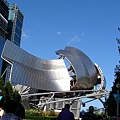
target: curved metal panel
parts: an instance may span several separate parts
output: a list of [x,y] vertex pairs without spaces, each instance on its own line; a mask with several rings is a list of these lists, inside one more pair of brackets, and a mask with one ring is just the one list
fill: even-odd
[[57,54],[61,56],[66,57],[67,60],[69,61],[73,68],[75,72],[76,76],[76,81],[75,85],[70,89],[88,89],[94,86],[97,82],[97,72],[94,66],[94,65],[87,55],[86,55],[81,51],[75,48],[71,47],[67,47],[63,50],[60,50],[56,51],[56,55]]
[[[105,89],[106,83],[106,82],[102,73],[100,68],[95,66],[94,65],[88,56],[78,49],[77,49],[73,47],[67,47],[63,50],[59,50],[55,53],[66,58],[69,62],[72,69],[75,74],[75,76],[70,76],[66,67],[65,63],[63,59],[51,60],[45,60],[32,55],[29,53],[25,51],[10,41],[6,41],[2,54],[2,58],[8,62],[12,63],[12,71],[11,82],[15,84],[19,84],[33,88],[38,89],[52,91],[66,91],[79,89],[83,89],[87,90],[93,88],[95,85],[100,84],[100,90]],[[71,87],[71,79],[73,79],[75,84],[74,83]],[[101,80],[99,83],[98,78],[100,76],[101,76]]]
[[106,87],[106,80],[100,67],[95,63],[96,64],[94,64],[97,70],[98,77],[98,81],[100,78],[100,85],[99,90],[105,89]]
[[32,88],[45,90],[54,91],[65,91],[70,90],[70,79],[69,74],[66,67],[64,62],[61,58],[61,60],[45,60],[34,56],[25,51],[13,43],[9,41],[6,41],[2,54],[2,57],[8,61],[9,61],[13,63],[13,66],[11,80],[14,84],[20,84],[31,87]]

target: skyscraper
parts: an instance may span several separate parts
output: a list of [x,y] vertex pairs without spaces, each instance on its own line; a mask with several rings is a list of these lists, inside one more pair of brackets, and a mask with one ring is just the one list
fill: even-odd
[[23,21],[23,16],[19,9],[18,8],[16,4],[11,4],[9,5],[9,9],[8,24],[8,32],[7,39],[8,39],[13,42],[17,45],[20,46],[21,38],[22,29]]
[[[0,57],[3,49],[3,45],[4,46],[7,35],[7,31],[8,21],[8,15],[9,13],[8,8],[9,10],[8,6],[9,6],[8,2],[4,1],[5,0],[0,0]],[[3,64],[3,61],[1,57],[0,58],[0,73],[2,76],[3,71],[2,73],[3,70],[3,66],[6,64]]]
[[[21,40],[22,29],[23,23],[23,19],[24,17],[19,9],[16,4],[10,4],[5,0],[0,0],[0,55],[1,57],[1,55],[5,42],[7,39],[11,41],[17,45],[20,46]],[[9,78],[10,65],[7,64],[9,63],[7,63],[0,57],[0,75],[4,77],[3,78],[4,80],[8,80]]]

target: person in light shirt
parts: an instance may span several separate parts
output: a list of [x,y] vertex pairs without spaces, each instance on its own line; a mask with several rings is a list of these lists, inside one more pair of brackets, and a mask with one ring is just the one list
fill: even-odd
[[1,118],[4,114],[4,111],[2,107],[0,107],[0,116]]

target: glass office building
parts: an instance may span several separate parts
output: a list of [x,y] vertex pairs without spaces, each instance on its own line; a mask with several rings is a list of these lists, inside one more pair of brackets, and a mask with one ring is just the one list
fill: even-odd
[[[8,2],[4,1],[5,0],[0,0],[0,56],[1,56],[2,52],[5,42],[7,36],[7,32],[8,20],[8,15],[9,13],[8,8],[9,10],[8,6],[9,6]],[[3,61],[1,57],[0,57],[0,74],[2,75],[5,68],[5,63],[4,65],[5,61]]]
[[16,4],[11,4],[9,5],[9,9],[8,24],[8,34],[7,39],[13,42],[17,45],[20,46],[21,38],[22,30],[23,20],[23,16],[19,9],[18,8]]
[[[23,18],[24,18],[22,14],[18,8],[16,4],[10,4],[5,0],[0,0],[0,56],[1,56],[2,52],[5,42],[7,39],[11,41],[17,45],[18,46],[20,46],[21,40],[22,28],[23,22]],[[3,79],[6,80],[10,79],[9,78],[10,65],[3,60],[2,59],[1,57],[0,58],[0,73],[1,77],[3,74]]]
[[[2,54],[3,46],[4,46],[5,42],[4,38],[1,36],[0,37],[0,56]],[[2,76],[2,69],[3,61],[1,57],[0,60],[0,69],[1,67],[0,72]]]

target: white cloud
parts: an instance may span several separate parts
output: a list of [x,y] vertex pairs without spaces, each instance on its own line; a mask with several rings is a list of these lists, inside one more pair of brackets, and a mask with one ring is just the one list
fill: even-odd
[[[67,33],[69,32],[66,33],[58,31],[57,33],[56,31],[57,35],[61,35],[63,39],[67,40],[67,44],[71,44],[75,42],[80,42],[81,41],[81,37],[85,36],[84,35],[84,33],[79,34],[79,36],[75,33]],[[71,36],[72,36],[72,37],[71,38]]]
[[71,38],[71,39],[73,42],[76,41],[80,41],[80,38],[76,35]]
[[76,35],[70,38],[68,38],[68,42],[66,43],[70,44],[74,42],[80,42],[82,40]]
[[63,33],[61,32],[57,32],[57,35],[61,35]]
[[22,38],[24,39],[28,39],[29,37],[29,35],[24,32],[26,31],[23,31],[22,34]]
[[81,36],[84,36],[84,33],[82,33]]

